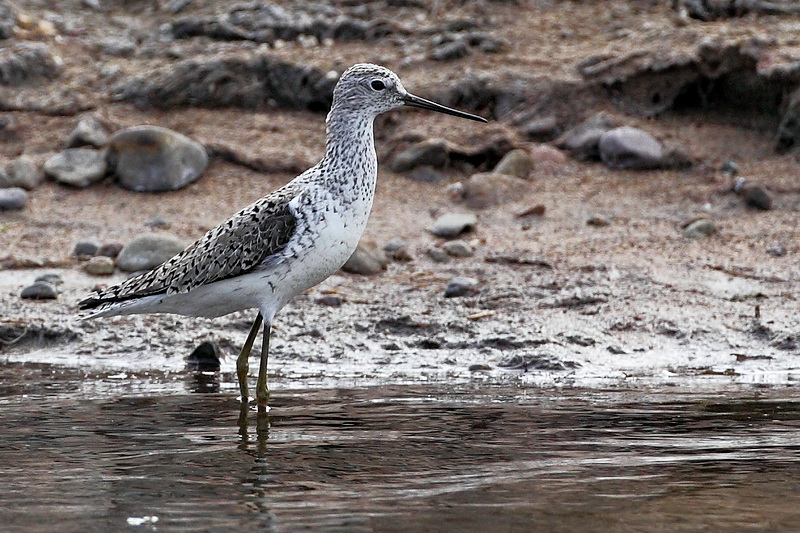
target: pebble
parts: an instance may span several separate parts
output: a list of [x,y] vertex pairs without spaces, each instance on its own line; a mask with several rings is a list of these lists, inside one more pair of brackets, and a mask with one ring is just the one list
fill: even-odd
[[684,236],[687,238],[698,238],[714,234],[717,230],[715,225],[711,220],[705,219],[700,219],[689,224],[684,230]]
[[786,248],[783,246],[774,246],[766,249],[766,253],[773,256],[778,257],[784,256],[786,253]]
[[342,268],[345,272],[363,275],[373,275],[382,272],[387,266],[389,261],[384,252],[372,243],[364,242],[360,242],[355,251]]
[[439,61],[448,61],[458,59],[466,56],[469,52],[469,46],[464,42],[459,40],[459,41],[448,42],[435,47],[430,53],[430,58]]
[[528,186],[528,182],[518,177],[491,172],[473,174],[464,184],[463,199],[467,206],[480,209],[502,204],[506,202],[519,197]]
[[86,115],[80,119],[78,123],[69,136],[66,142],[66,147],[71,148],[89,145],[89,146],[102,147],[108,142],[109,134],[104,124],[98,118],[93,115]]
[[397,154],[390,163],[391,170],[398,173],[407,172],[417,167],[424,166],[435,168],[443,168],[447,163],[449,159],[449,153],[448,144],[444,139],[436,138],[432,138],[417,143]]
[[567,162],[567,156],[563,151],[545,144],[542,144],[533,146],[529,151],[532,161],[533,168],[535,168],[538,174],[553,174],[559,171]]
[[406,241],[400,238],[394,238],[384,244],[383,249],[393,260],[400,261],[411,261],[413,258],[408,249],[408,245]]
[[78,148],[70,148],[59,153],[48,159],[44,165],[45,173],[63,184],[81,188],[86,187],[102,179],[106,172],[107,166],[103,153],[94,149]]
[[124,247],[121,243],[113,242],[111,243],[105,243],[100,246],[97,251],[96,255],[109,257],[112,258],[116,258]]
[[739,167],[737,163],[731,160],[729,160],[724,162],[721,166],[721,170],[725,173],[730,176],[734,176],[738,175],[739,171]]
[[665,149],[661,142],[645,131],[628,126],[624,126],[604,132],[598,142],[598,146],[601,160],[609,167],[615,169],[652,169],[662,167],[664,163]]
[[114,260],[109,257],[103,256],[95,256],[90,259],[83,267],[86,272],[92,275],[104,276],[113,274],[115,270]]
[[527,151],[522,149],[514,149],[506,154],[494,168],[493,173],[508,175],[523,179],[528,179],[529,175],[533,168],[533,160]]
[[181,134],[168,129],[154,126],[137,126],[116,132],[108,141],[108,160],[116,175],[121,186],[129,190],[147,192],[177,190],[197,180],[207,168],[209,160],[207,152],[201,144]]
[[166,234],[145,233],[136,237],[123,247],[116,259],[118,268],[126,272],[136,272],[149,270],[161,264],[183,250],[185,246],[181,240],[174,236]]
[[96,239],[82,239],[77,242],[73,250],[73,255],[82,256],[93,256],[97,255],[100,244]]
[[317,303],[324,306],[335,307],[339,307],[343,304],[344,300],[341,296],[333,294],[326,294],[317,299]]
[[56,299],[58,295],[58,291],[54,285],[45,281],[35,281],[33,284],[23,289],[20,295],[22,299],[30,299],[43,300]]
[[515,215],[516,217],[521,218],[531,216],[544,216],[546,209],[545,205],[541,204],[537,204],[532,206],[525,208],[519,211]]
[[414,181],[425,183],[441,183],[445,180],[445,176],[429,165],[423,165],[412,170],[408,175],[406,176]]
[[772,210],[772,199],[768,192],[761,186],[753,184],[743,186],[740,193],[744,200],[746,205],[755,209],[764,210]]
[[45,174],[41,166],[33,157],[26,155],[21,155],[10,165],[7,171],[9,180],[9,186],[20,187],[28,190],[32,190],[39,186],[45,179]]
[[460,239],[445,242],[440,248],[449,255],[455,257],[470,257],[474,255],[474,251],[471,245],[465,241]]
[[28,201],[28,194],[25,189],[18,187],[12,187],[8,188],[4,188],[0,189],[0,211],[20,210],[24,208]]
[[448,284],[443,295],[447,298],[458,297],[476,294],[478,291],[478,280],[466,277],[458,277],[451,280]]
[[63,284],[63,280],[58,274],[54,273],[48,273],[39,276],[33,281],[38,282],[45,282],[57,287]]
[[440,248],[429,248],[426,253],[430,259],[431,259],[435,262],[440,263],[445,263],[449,261],[450,257],[445,251]]
[[536,117],[520,125],[519,128],[529,141],[546,142],[552,140],[558,135],[559,123],[555,116],[549,116],[547,117]]
[[587,218],[586,223],[587,225],[597,227],[606,227],[612,224],[609,218],[598,215],[591,215]]
[[469,372],[474,372],[491,371],[492,367],[486,364],[473,364],[468,367]]
[[573,158],[581,160],[592,160],[599,159],[599,140],[603,134],[615,127],[615,121],[606,113],[600,112],[562,134],[556,141],[556,146],[570,153]]
[[434,235],[447,238],[455,237],[467,232],[473,231],[477,223],[477,216],[470,213],[448,213],[441,216],[434,222],[433,226],[430,230]]

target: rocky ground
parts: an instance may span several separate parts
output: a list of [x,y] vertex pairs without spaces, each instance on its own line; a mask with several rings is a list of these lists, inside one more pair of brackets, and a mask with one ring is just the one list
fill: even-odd
[[[143,265],[126,264],[119,248],[150,232],[184,244],[316,162],[323,149],[325,111],[336,76],[353,62],[377,62],[397,71],[411,92],[491,118],[488,126],[402,109],[375,123],[381,175],[361,261],[340,274],[298,298],[280,314],[274,332],[273,370],[281,377],[325,382],[382,383],[479,376],[587,384],[642,380],[665,383],[698,378],[790,383],[798,366],[800,164],[796,152],[800,45],[790,4],[753,2],[748,9],[721,2],[439,2],[231,3],[208,0],[158,2],[66,1],[55,11],[45,2],[0,3],[0,151],[5,189],[0,190],[0,350],[8,361],[35,361],[98,369],[177,370],[204,339],[218,343],[222,354],[234,354],[245,337],[253,312],[210,321],[168,316],[125,317],[84,323],[74,321],[75,303],[96,285],[114,283]],[[154,183],[137,174],[154,144],[166,150]],[[462,215],[451,233],[431,230],[451,214]],[[58,274],[31,290],[48,299],[21,298],[38,276]],[[145,124],[166,130],[130,130]]]

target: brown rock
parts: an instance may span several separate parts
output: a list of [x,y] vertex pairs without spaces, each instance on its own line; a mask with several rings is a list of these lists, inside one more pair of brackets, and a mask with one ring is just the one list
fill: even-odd
[[493,173],[479,173],[472,176],[465,182],[463,195],[465,202],[469,207],[478,208],[483,208],[504,203],[519,196],[528,186],[527,182],[517,177]]

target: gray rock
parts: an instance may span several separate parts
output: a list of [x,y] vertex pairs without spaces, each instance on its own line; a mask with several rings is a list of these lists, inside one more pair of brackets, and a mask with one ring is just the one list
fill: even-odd
[[507,153],[501,160],[494,169],[493,173],[508,175],[523,179],[528,179],[530,173],[533,168],[533,160],[527,151],[522,149],[516,149]]
[[109,134],[107,128],[98,118],[93,115],[86,115],[80,119],[78,123],[69,136],[66,143],[66,147],[70,148],[89,145],[96,147],[102,147],[109,141]]
[[420,166],[426,166],[434,168],[441,168],[445,167],[449,159],[449,151],[448,144],[444,139],[436,138],[432,138],[420,142],[399,153],[395,156],[390,164],[391,169],[395,172],[406,172]]
[[0,49],[0,84],[16,86],[37,81],[56,79],[61,74],[60,60],[52,54],[47,44],[37,42],[23,41]]
[[48,283],[56,287],[60,286],[64,283],[62,278],[58,274],[54,273],[48,273],[39,276],[33,281],[38,282],[43,282]]
[[81,188],[86,187],[102,179],[106,173],[107,166],[103,153],[96,150],[83,148],[72,148],[63,151],[48,159],[44,165],[45,173],[59,182],[68,185]]
[[108,160],[122,187],[134,191],[149,192],[177,190],[193,182],[200,177],[207,167],[209,161],[207,152],[202,145],[183,135],[165,128],[150,126],[138,126],[116,132],[109,140]]
[[435,47],[430,53],[430,58],[439,61],[448,61],[458,59],[464,57],[469,54],[469,46],[463,41],[459,40],[442,44]]
[[428,165],[424,165],[413,169],[409,174],[408,172],[407,177],[417,182],[430,183],[441,183],[446,180],[444,175]]
[[94,239],[82,239],[77,242],[73,250],[73,255],[82,256],[93,256],[97,254],[100,244],[98,240]]
[[394,238],[384,244],[383,251],[387,253],[389,257],[396,261],[409,261],[413,260],[413,256],[409,253],[407,242],[400,238]]
[[624,126],[607,131],[600,137],[598,145],[601,159],[608,167],[616,169],[652,169],[664,166],[664,160],[665,150],[663,145],[647,132],[633,127]]
[[519,127],[520,131],[525,135],[528,140],[540,142],[546,142],[554,139],[558,134],[560,125],[556,117],[552,116],[546,117],[535,117],[526,122],[522,123]]
[[445,251],[440,248],[429,248],[426,253],[430,259],[431,259],[435,262],[440,263],[445,263],[450,261],[450,257]]
[[45,281],[36,281],[31,285],[23,289],[20,295],[21,299],[28,299],[45,300],[56,299],[58,296],[58,292],[55,286]]
[[746,184],[737,191],[742,197],[748,207],[761,210],[772,210],[772,199],[769,193],[762,187],[756,184]]
[[766,253],[775,257],[780,257],[785,255],[786,253],[786,248],[783,246],[777,245],[779,246],[773,246],[766,249]]
[[594,160],[599,159],[600,155],[599,150],[599,141],[602,135],[616,126],[615,121],[606,113],[601,112],[594,115],[582,123],[574,127],[563,134],[556,140],[556,146],[568,152],[573,158],[581,160]]
[[95,256],[85,263],[83,268],[88,273],[92,275],[105,276],[113,274],[115,270],[114,260],[109,257],[103,256]]
[[448,284],[443,295],[447,298],[458,297],[476,294],[478,290],[479,281],[473,278],[463,277],[458,277],[451,280]]
[[101,245],[97,251],[96,255],[104,256],[112,258],[116,258],[124,247],[121,243],[113,242],[111,243],[105,243]]
[[183,242],[174,235],[147,233],[138,236],[124,246],[117,257],[117,265],[122,271],[133,272],[149,270],[161,264],[183,250],[185,246]]
[[473,174],[464,184],[462,198],[469,207],[476,208],[484,208],[501,204],[520,197],[529,186],[527,181],[514,176],[492,172]]
[[97,45],[100,50],[105,53],[113,56],[124,57],[130,57],[136,52],[137,46],[136,42],[128,38],[108,37],[97,42]]
[[317,303],[324,306],[333,307],[340,307],[344,303],[344,299],[341,296],[333,294],[326,294],[317,299]]
[[689,224],[684,230],[684,237],[693,239],[713,235],[717,230],[716,226],[711,220],[705,219],[700,219]]
[[24,208],[28,201],[28,193],[23,188],[15,187],[8,188],[4,188],[0,189],[0,211],[20,210]]
[[363,275],[373,275],[382,272],[387,266],[389,261],[384,252],[372,243],[364,242],[360,242],[356,250],[342,268],[345,272]]
[[39,186],[45,179],[45,174],[40,163],[33,157],[26,155],[21,155],[11,163],[7,171],[9,186],[17,187],[21,187],[28,190],[32,190]]
[[450,256],[457,257],[470,257],[475,254],[471,245],[465,241],[460,239],[449,241],[442,244],[441,249]]
[[447,238],[457,237],[463,233],[473,231],[477,223],[477,219],[476,215],[469,213],[449,213],[441,216],[435,221],[433,227],[429,230],[435,235]]

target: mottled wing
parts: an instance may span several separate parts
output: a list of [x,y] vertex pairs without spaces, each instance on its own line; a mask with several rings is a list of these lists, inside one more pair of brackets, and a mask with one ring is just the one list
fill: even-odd
[[242,210],[183,251],[153,270],[109,288],[78,303],[80,309],[90,309],[105,303],[117,302],[151,295],[185,293],[197,287],[244,274],[258,267],[283,250],[296,231],[296,220],[289,207],[289,203],[295,195],[293,188],[284,188]]

